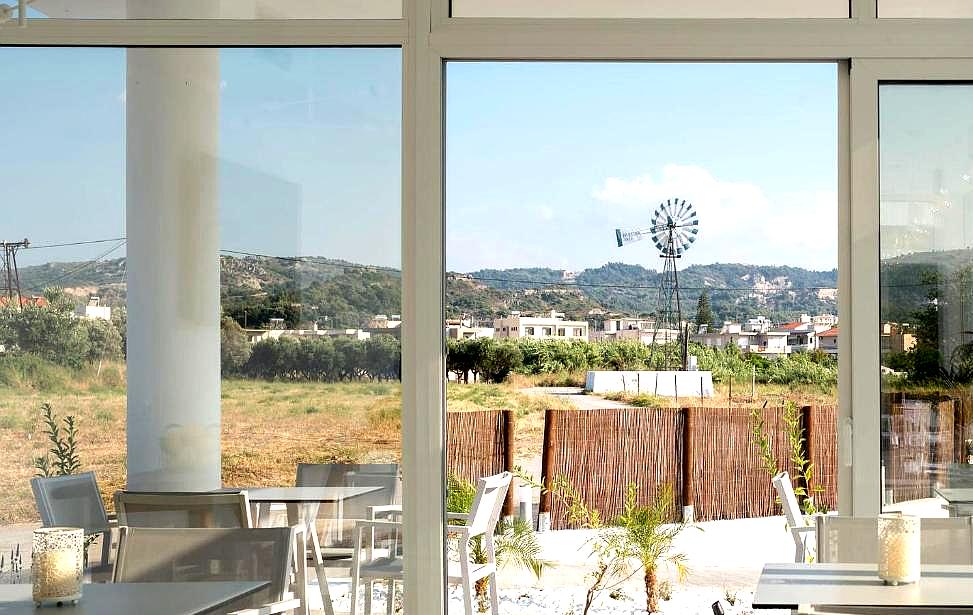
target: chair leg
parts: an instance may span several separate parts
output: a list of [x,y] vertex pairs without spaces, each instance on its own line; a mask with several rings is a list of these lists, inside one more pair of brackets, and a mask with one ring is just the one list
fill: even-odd
[[386,615],[393,615],[394,610],[395,594],[395,580],[391,578],[388,581],[388,590],[386,610]]
[[365,592],[364,611],[364,615],[371,615],[372,611],[373,585],[372,579],[368,579],[365,584],[366,594]]
[[489,586],[491,606],[491,615],[499,615],[499,599],[496,573],[490,575],[489,580]]
[[351,604],[350,609],[350,615],[356,615],[357,611],[358,600],[359,578],[358,571],[353,569],[352,574],[350,596],[350,600]]

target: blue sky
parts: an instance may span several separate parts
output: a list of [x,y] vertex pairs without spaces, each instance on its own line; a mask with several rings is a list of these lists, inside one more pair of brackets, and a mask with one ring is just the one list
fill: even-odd
[[[280,255],[320,255],[389,266],[400,265],[401,89],[401,57],[398,49],[221,50],[221,124],[220,128],[222,248]],[[125,50],[114,49],[0,49],[0,116],[5,117],[3,143],[0,147],[0,236],[12,239],[28,236],[36,245],[124,236],[125,220]],[[108,245],[28,251],[21,254],[21,264],[93,258],[112,246]]]
[[447,260],[449,269],[464,271],[480,267],[543,266],[578,269],[617,260],[658,267],[658,259],[648,243],[617,248],[614,238],[615,227],[645,225],[660,199],[678,197],[693,201],[700,215],[700,236],[683,263],[739,262],[829,269],[836,266],[837,105],[836,66],[829,64],[452,63],[447,73]]
[[[447,267],[463,271],[486,267],[543,266],[577,269],[616,260],[657,266],[649,244],[615,248],[614,227],[644,225],[659,199],[677,196],[694,201],[701,217],[701,233],[684,264],[722,261],[832,268],[836,261],[836,67],[823,64],[450,63],[447,74]],[[395,49],[222,50],[221,55],[221,203],[224,248],[282,255],[320,255],[392,267],[400,264],[401,53]],[[1,236],[12,239],[26,236],[40,244],[118,237],[124,234],[125,52],[117,49],[7,49],[0,50],[0,113],[6,120],[0,159]],[[23,252],[22,263],[93,258],[107,248],[99,246]]]

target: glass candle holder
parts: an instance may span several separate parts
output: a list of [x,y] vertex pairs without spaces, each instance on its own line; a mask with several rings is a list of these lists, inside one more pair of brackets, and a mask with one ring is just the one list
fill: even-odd
[[60,605],[71,602],[75,603],[81,598],[84,556],[84,531],[79,528],[50,527],[37,529],[33,532],[32,549],[32,597],[35,605]]
[[921,548],[920,533],[920,518],[917,516],[897,514],[882,514],[878,516],[879,576],[886,584],[895,585],[902,583],[912,583],[919,580],[921,572],[920,552]]

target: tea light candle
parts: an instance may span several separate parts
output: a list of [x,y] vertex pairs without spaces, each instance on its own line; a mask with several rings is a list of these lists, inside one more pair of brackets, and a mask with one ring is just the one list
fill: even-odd
[[920,551],[921,547],[920,536],[920,520],[919,516],[897,514],[882,514],[878,516],[879,576],[886,584],[896,585],[900,583],[910,583],[918,581],[921,571]]
[[84,529],[76,528],[51,527],[38,529],[33,532],[32,551],[32,595],[34,603],[38,605],[55,604],[59,605],[68,602],[76,602],[81,598],[84,554]]

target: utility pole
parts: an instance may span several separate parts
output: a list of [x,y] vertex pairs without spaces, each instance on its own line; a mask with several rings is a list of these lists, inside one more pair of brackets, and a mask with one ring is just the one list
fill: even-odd
[[18,267],[16,259],[16,254],[18,250],[29,247],[29,242],[26,238],[18,242],[0,242],[0,246],[3,250],[3,262],[4,276],[2,280],[4,286],[0,287],[0,291],[5,291],[8,299],[8,305],[13,304],[16,299],[16,304],[19,310],[23,307]]

